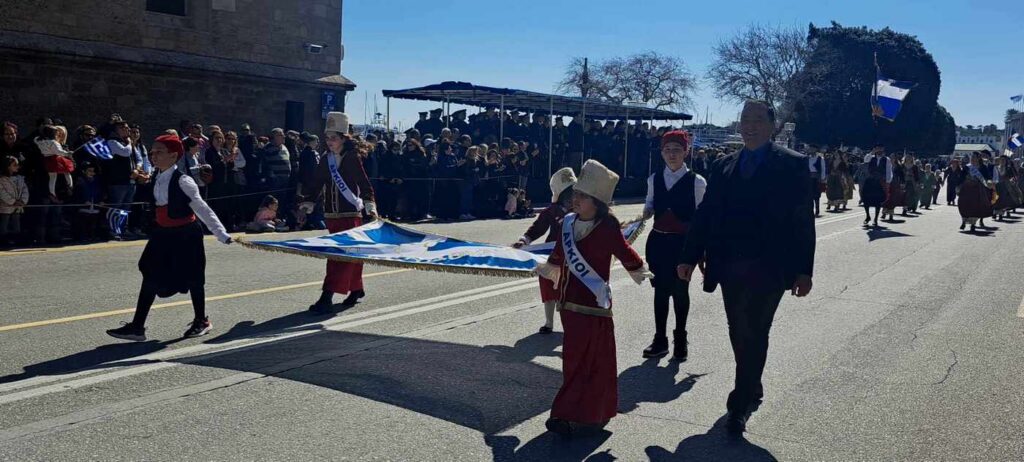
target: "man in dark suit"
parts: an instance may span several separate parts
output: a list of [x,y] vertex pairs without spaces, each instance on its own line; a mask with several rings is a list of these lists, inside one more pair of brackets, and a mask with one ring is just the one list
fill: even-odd
[[736,362],[735,386],[727,401],[727,428],[731,433],[741,434],[751,413],[760,404],[763,394],[761,379],[767,355],[769,332],[778,305],[786,290],[798,297],[806,296],[811,290],[815,243],[815,234],[809,187],[809,172],[806,156],[771,143],[775,128],[775,115],[771,106],[761,101],[748,101],[741,114],[740,129],[745,147],[738,152],[722,157],[711,165],[706,194],[692,221],[678,269],[679,278],[689,281],[699,259],[705,258],[704,291],[713,292],[720,284],[729,326],[729,334]]

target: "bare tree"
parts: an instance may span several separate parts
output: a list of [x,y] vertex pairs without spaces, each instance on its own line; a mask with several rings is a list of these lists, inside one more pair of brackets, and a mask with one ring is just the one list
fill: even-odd
[[573,58],[568,65],[564,77],[556,86],[556,91],[572,95],[582,95],[585,88],[589,96],[618,104],[628,101],[641,101],[653,108],[685,110],[692,107],[692,94],[697,86],[696,79],[688,70],[685,64],[681,59],[650,51],[625,57],[615,57],[591,66],[588,73],[584,74],[584,58]]
[[804,32],[799,28],[773,27],[755,24],[748,27],[730,39],[721,41],[713,47],[714,57],[706,76],[713,86],[717,96],[740,102],[747,99],[763,99],[779,110],[798,99],[802,87],[793,79],[805,68],[811,49]]

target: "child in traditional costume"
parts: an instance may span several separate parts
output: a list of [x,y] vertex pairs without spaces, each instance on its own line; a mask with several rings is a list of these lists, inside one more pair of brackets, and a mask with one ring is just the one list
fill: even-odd
[[[549,181],[552,193],[552,203],[538,215],[534,222],[517,242],[512,247],[519,248],[528,245],[547,233],[546,237],[544,242],[556,242],[561,232],[562,220],[572,207],[573,187],[578,181],[571,167],[565,167],[555,172]],[[541,296],[545,312],[545,324],[538,330],[542,334],[550,334],[553,330],[553,320],[555,308],[558,300],[558,294],[551,280],[540,277],[539,281]]]
[[[340,112],[330,112],[327,119],[325,140],[328,147],[311,180],[301,185],[300,190],[305,200],[300,207],[307,213],[311,213],[317,200],[323,199],[327,227],[331,234],[362,226],[363,211],[373,220],[377,217],[373,188],[364,169],[360,153],[366,148],[348,134],[349,128],[348,116]],[[333,297],[335,293],[348,294],[342,305],[348,308],[365,296],[362,275],[363,263],[328,261],[321,297],[308,309],[316,313],[329,313],[333,308]]]
[[178,293],[190,293],[195,317],[183,337],[190,338],[205,335],[213,328],[205,312],[205,274],[206,260],[203,239],[203,229],[198,221],[202,221],[221,243],[230,244],[232,239],[213,211],[200,196],[199,189],[192,178],[177,170],[176,164],[184,152],[181,140],[175,135],[163,135],[156,138],[150,152],[152,163],[160,172],[155,178],[152,204],[156,217],[155,224],[149,234],[149,239],[138,265],[143,278],[133,321],[119,328],[108,330],[107,334],[119,339],[145,341],[145,321],[156,297],[169,297]]
[[650,275],[644,268],[644,262],[623,237],[618,220],[610,212],[608,206],[619,178],[616,174],[594,160],[588,160],[583,166],[579,180],[574,189],[573,212],[564,216],[561,232],[555,248],[547,263],[538,265],[537,273],[555,282],[559,294],[558,307],[564,332],[562,357],[563,361],[563,383],[555,398],[550,417],[546,423],[548,430],[565,435],[601,429],[617,412],[618,401],[616,353],[611,294],[609,285],[612,257],[617,258],[637,284]]
[[651,282],[655,290],[654,301],[655,335],[651,345],[643,351],[643,358],[661,358],[669,353],[666,329],[670,298],[672,299],[675,316],[674,344],[673,357],[684,362],[688,355],[686,324],[690,303],[687,282],[678,278],[676,269],[680,262],[678,258],[685,241],[690,221],[702,200],[707,187],[706,179],[688,168],[685,162],[690,146],[690,135],[687,131],[675,130],[664,134],[661,140],[661,154],[665,164],[664,171],[652,174],[648,179],[648,190],[644,210],[644,219],[654,217],[654,224],[646,245],[647,261],[654,276]]
[[993,212],[992,203],[992,196],[994,187],[993,176],[994,171],[984,167],[979,152],[974,152],[971,156],[966,177],[961,184],[959,190],[959,200],[957,205],[962,218],[961,231],[969,225],[972,232],[976,230],[976,226],[985,227],[983,219],[992,216]]

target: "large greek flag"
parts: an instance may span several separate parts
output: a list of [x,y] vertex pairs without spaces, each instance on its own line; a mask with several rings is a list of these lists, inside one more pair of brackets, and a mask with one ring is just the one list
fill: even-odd
[[874,93],[873,110],[875,116],[891,121],[895,120],[901,108],[903,101],[916,84],[912,82],[898,81],[885,78],[879,71]]
[[[554,247],[554,243],[539,244],[518,249],[506,246],[468,241],[426,233],[385,221],[378,220],[362,226],[338,233],[312,238],[281,241],[256,241],[238,240],[242,245],[263,250],[276,251],[346,262],[360,262],[385,266],[405,267],[425,270],[516,277],[530,277],[535,266],[546,261]],[[624,224],[623,231],[625,238],[631,242],[643,231],[643,222],[638,220]]]

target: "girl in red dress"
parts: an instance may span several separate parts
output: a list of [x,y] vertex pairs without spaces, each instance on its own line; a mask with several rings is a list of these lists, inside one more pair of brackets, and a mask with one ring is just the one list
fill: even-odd
[[544,277],[553,280],[558,290],[558,307],[564,331],[563,346],[563,383],[555,398],[550,417],[546,423],[548,430],[566,436],[594,431],[603,428],[617,412],[618,401],[616,352],[609,281],[612,257],[618,258],[637,285],[649,276],[642,259],[623,237],[618,220],[610,212],[608,206],[619,178],[616,174],[594,160],[588,160],[583,166],[579,180],[574,188],[573,205],[574,212],[565,216],[557,244],[547,263],[538,266],[537,272]]
[[[336,233],[361,226],[364,211],[372,221],[377,218],[373,189],[364,169],[360,155],[366,147],[358,141],[350,137],[348,116],[340,112],[329,112],[324,136],[328,147],[309,182],[301,184],[301,194],[305,200],[300,207],[307,213],[311,213],[317,199],[323,199],[327,227],[330,233]],[[328,261],[321,296],[308,310],[322,315],[333,311],[333,294],[349,294],[342,303],[342,307],[349,307],[365,296],[362,278],[363,263]],[[338,173],[341,183],[336,180],[332,170]]]
[[[547,236],[544,242],[556,242],[560,233],[563,219],[572,207],[573,187],[577,183],[577,178],[571,168],[566,167],[556,171],[550,180],[550,185],[552,193],[552,204],[538,215],[534,222],[520,239],[512,245],[516,248],[521,248],[540,238],[547,231]],[[540,328],[539,333],[544,334],[550,334],[553,330],[553,320],[555,308],[558,300],[558,295],[553,282],[540,276],[539,281],[541,296],[545,312],[545,324]]]

